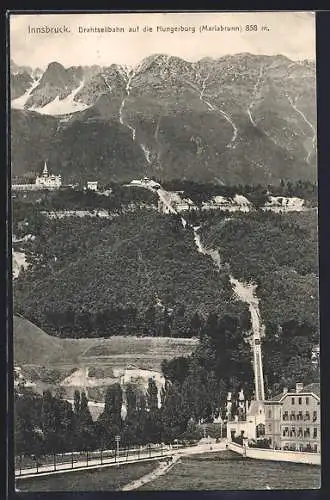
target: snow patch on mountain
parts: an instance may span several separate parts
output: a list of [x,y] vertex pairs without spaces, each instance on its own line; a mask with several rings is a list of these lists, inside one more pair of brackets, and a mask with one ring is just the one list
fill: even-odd
[[29,109],[37,112],[41,114],[54,115],[54,116],[61,115],[71,114],[80,111],[82,111],[90,107],[89,105],[73,100],[78,93],[84,86],[84,81],[81,81],[80,85],[65,98],[60,100],[59,96],[45,106],[41,107],[31,108]]
[[25,107],[25,105],[32,93],[35,88],[39,85],[40,79],[39,77],[38,79],[34,80],[34,81],[29,89],[21,96],[11,101],[11,107],[14,109],[18,109],[23,110]]

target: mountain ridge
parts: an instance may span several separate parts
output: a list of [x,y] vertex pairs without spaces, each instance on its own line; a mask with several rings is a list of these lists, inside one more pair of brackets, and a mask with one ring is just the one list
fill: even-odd
[[[226,184],[251,182],[266,184],[279,182],[282,178],[314,180],[316,176],[316,101],[314,64],[310,62],[295,62],[282,55],[272,56],[243,53],[214,59],[204,58],[196,62],[190,62],[178,57],[164,54],[155,54],[143,59],[138,65],[132,68],[114,64],[104,68],[75,66],[67,68],[56,62],[51,62],[31,93],[26,89],[26,101],[20,96],[20,106],[28,113],[33,111],[54,116],[58,123],[56,136],[48,139],[60,147],[57,151],[50,145],[57,168],[71,181],[78,169],[67,168],[64,158],[69,152],[63,151],[62,137],[64,128],[73,137],[80,122],[95,128],[96,122],[100,128],[100,150],[93,158],[96,163],[107,155],[105,129],[120,127],[130,141],[124,145],[131,163],[126,169],[124,177],[117,168],[116,178],[126,181],[137,173],[155,175],[163,181],[177,176],[179,171],[181,178],[213,181],[217,179]],[[77,179],[83,180],[87,174],[95,172],[95,167],[90,166],[91,145],[80,144],[77,161],[83,164]],[[20,162],[26,163],[32,159],[30,149],[36,147],[27,140],[20,155]],[[25,170],[31,171],[31,165],[18,165],[13,149],[13,169],[21,174]],[[24,133],[13,119],[13,135]],[[101,178],[110,181],[113,174],[104,170]],[[141,168],[136,169],[132,164],[143,155]],[[122,150],[122,145],[118,144],[114,151]],[[112,162],[118,161],[116,152]],[[13,93],[16,97],[21,90]],[[14,90],[16,84],[12,78]]]

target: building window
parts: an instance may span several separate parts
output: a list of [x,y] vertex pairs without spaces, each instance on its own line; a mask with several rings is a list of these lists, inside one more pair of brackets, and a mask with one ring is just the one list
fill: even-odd
[[289,435],[289,428],[287,427],[286,426],[283,430],[283,437],[288,437]]
[[263,424],[258,424],[256,428],[256,436],[259,437],[264,436],[265,434],[265,425]]
[[314,427],[313,432],[313,437],[314,439],[317,438],[317,428]]
[[299,437],[303,437],[303,431],[302,427],[299,427],[297,436]]
[[283,418],[284,421],[290,420],[289,419],[288,411],[284,411]]
[[310,419],[310,413],[307,411],[306,411],[304,420],[307,421],[311,420]]
[[301,420],[302,422],[303,418],[303,414],[302,411],[299,411],[297,415],[297,420]]
[[309,397],[306,397],[306,405],[309,405]]
[[293,410],[290,415],[290,420],[295,420],[295,413]]
[[314,452],[317,453],[318,449],[318,445],[316,444],[314,444],[313,447]]
[[317,411],[313,411],[313,421],[314,423],[317,419]]
[[268,426],[268,432],[272,432],[272,426],[270,423]]
[[268,418],[271,418],[272,412],[271,414],[271,410],[268,410]]
[[290,432],[290,437],[296,437],[296,433],[295,428],[296,427],[292,426]]
[[293,396],[291,399],[291,404],[294,405],[295,403],[295,399]]
[[304,432],[304,436],[305,438],[309,438],[310,436],[310,428],[306,428]]
[[302,398],[300,397],[299,396],[298,401],[299,405],[303,404],[302,403]]

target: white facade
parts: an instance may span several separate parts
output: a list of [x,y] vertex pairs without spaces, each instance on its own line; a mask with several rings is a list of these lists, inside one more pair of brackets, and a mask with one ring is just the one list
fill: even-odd
[[49,174],[47,166],[47,163],[45,162],[43,171],[41,176],[37,176],[35,183],[36,187],[40,189],[58,189],[62,184],[61,175],[57,175]]
[[87,181],[87,188],[88,190],[97,191],[98,187],[98,181]]
[[129,185],[141,187],[151,188],[154,189],[158,189],[161,187],[160,184],[151,179],[147,178],[149,177],[145,177],[142,179],[136,179],[131,181]]
[[250,405],[246,404],[248,407],[246,412],[246,416],[244,420],[239,420],[237,415],[233,421],[229,420],[227,423],[227,437],[229,441],[231,441],[232,433],[237,437],[244,433],[244,437],[250,440],[255,440],[263,435],[265,427],[265,412],[264,403],[261,401],[251,401]]

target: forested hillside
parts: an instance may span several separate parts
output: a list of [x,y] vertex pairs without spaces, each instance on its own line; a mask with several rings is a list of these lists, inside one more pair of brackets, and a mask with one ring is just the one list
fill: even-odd
[[264,366],[268,387],[276,391],[276,387],[293,386],[296,380],[307,382],[317,379],[318,375],[311,361],[312,347],[319,342],[318,271],[317,213],[312,211],[302,213],[280,214],[259,211],[252,214],[236,214],[230,219],[209,218],[202,229],[203,239],[207,246],[219,249],[223,261],[228,264],[234,277],[246,282],[253,282],[257,284],[257,295],[260,300],[260,311],[262,320],[265,326],[265,335],[262,342],[263,346]]
[[192,231],[183,229],[180,219],[145,209],[138,209],[133,213],[123,213],[111,221],[107,220],[76,217],[64,219],[50,219],[38,213],[38,225],[33,228],[36,232],[36,238],[25,243],[26,257],[30,267],[21,274],[14,287],[14,309],[53,335],[78,337],[93,336],[129,335],[176,336],[181,337],[198,335],[202,324],[210,313],[234,312],[240,315],[246,313],[246,307],[234,301],[227,272],[217,273],[210,259],[206,259],[196,251]]
[[279,214],[258,211],[250,214],[237,214],[225,221],[218,217],[203,226],[202,232],[207,246],[219,248],[223,261],[229,264],[234,277],[246,282],[253,281],[258,285],[257,293],[261,300],[261,312],[264,322],[279,325],[292,321],[302,324],[308,324],[315,332],[318,328],[318,259],[317,214],[313,211],[301,213]]

